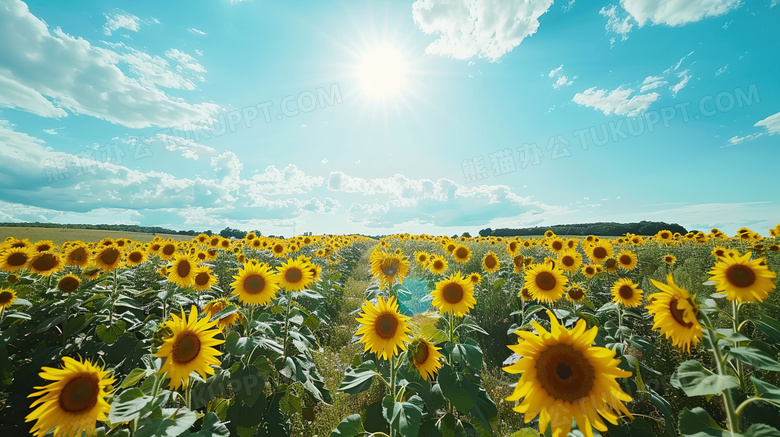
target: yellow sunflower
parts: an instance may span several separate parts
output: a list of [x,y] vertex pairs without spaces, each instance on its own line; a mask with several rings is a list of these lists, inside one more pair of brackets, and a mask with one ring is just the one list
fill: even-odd
[[483,259],[482,263],[482,267],[485,272],[490,273],[494,273],[500,269],[500,263],[495,253],[491,251],[486,254]]
[[310,263],[306,262],[303,258],[300,257],[294,260],[290,258],[277,269],[280,285],[289,291],[298,291],[306,288],[313,283],[313,273],[309,267]]
[[568,280],[560,269],[552,267],[549,263],[534,264],[526,270],[525,277],[525,284],[534,298],[543,302],[550,303],[554,302],[560,299],[565,292],[564,286],[567,284]]
[[556,254],[566,248],[566,244],[564,240],[563,239],[559,237],[555,237],[547,243],[549,250]]
[[118,267],[122,260],[122,249],[112,245],[110,246],[106,246],[96,252],[93,259],[93,263],[105,271],[108,272],[112,271]]
[[160,244],[158,253],[160,257],[164,260],[169,260],[174,257],[177,249],[177,244],[174,242],[169,240]]
[[14,302],[17,298],[16,292],[12,289],[4,288],[0,290],[0,312],[2,312],[5,308],[9,308]]
[[33,244],[33,247],[34,251],[39,252],[54,251],[56,248],[52,240],[42,240]]
[[176,284],[182,287],[190,287],[192,284],[195,269],[199,262],[192,256],[187,254],[177,254],[171,263],[171,265],[168,269],[168,281]]
[[169,388],[175,389],[182,385],[186,388],[189,382],[190,375],[194,370],[205,379],[209,375],[214,375],[214,370],[211,365],[219,366],[221,362],[216,356],[223,354],[212,347],[224,343],[224,340],[215,339],[214,336],[221,331],[215,328],[216,322],[210,322],[208,317],[204,317],[198,320],[198,308],[192,305],[188,320],[182,310],[181,318],[172,313],[171,320],[165,322],[164,326],[170,329],[172,334],[159,348],[155,356],[165,359],[160,371],[167,372],[170,379]]
[[586,290],[575,283],[572,283],[569,287],[566,292],[566,297],[568,301],[575,302],[581,302],[585,299],[586,295]]
[[417,369],[421,376],[426,380],[433,379],[435,375],[442,366],[441,360],[443,356],[439,351],[440,349],[424,338],[419,337],[412,340],[409,346],[409,353],[408,357],[411,362]]
[[407,259],[400,254],[396,253],[389,253],[383,250],[375,250],[372,254],[370,259],[372,275],[380,281],[380,287],[388,286],[398,280],[398,283],[403,283],[403,279],[408,275],[409,263]]
[[727,300],[737,300],[737,302],[762,302],[775,287],[774,281],[776,274],[767,268],[764,257],[750,261],[751,252],[740,255],[720,258],[714,267],[708,273],[712,275],[709,280],[715,281],[717,291],[726,293]]
[[381,295],[379,296],[377,306],[367,301],[362,305],[362,312],[356,320],[361,323],[355,335],[362,335],[360,342],[365,343],[364,350],[374,353],[379,357],[389,360],[397,353],[397,349],[406,350],[405,341],[409,341],[410,328],[407,324],[409,317],[403,315],[398,312],[398,306],[395,297],[390,297],[386,303]]
[[669,265],[673,265],[676,261],[676,257],[674,255],[668,254],[669,255],[665,255],[663,259],[664,262]]
[[[229,307],[232,304],[226,298],[220,298],[208,302],[204,308],[204,311],[208,313],[210,318]],[[239,322],[241,318],[241,314],[237,311],[222,318],[217,321],[217,327],[224,332],[230,326]]]
[[469,275],[469,280],[475,285],[476,285],[480,284],[481,280],[481,276],[477,273],[471,273],[473,274]]
[[637,265],[638,259],[636,254],[627,250],[623,250],[615,258],[619,267],[625,270],[633,270]]
[[469,313],[470,309],[474,307],[476,303],[474,296],[474,284],[470,281],[469,277],[463,277],[460,271],[452,274],[447,278],[437,282],[436,287],[429,295],[433,296],[432,304],[438,308],[443,313],[453,312],[456,316],[460,317]]
[[613,297],[613,302],[621,304],[627,307],[636,307],[640,305],[643,297],[643,290],[639,289],[637,284],[633,283],[632,279],[626,278],[622,278],[615,282],[611,289],[611,293]]
[[586,435],[592,435],[592,428],[605,432],[607,428],[602,418],[617,426],[619,416],[624,415],[633,418],[623,403],[633,399],[619,387],[616,378],[627,378],[632,374],[618,368],[620,361],[615,358],[615,352],[609,349],[592,345],[598,331],[596,327],[587,330],[585,320],[579,320],[574,328],[570,330],[562,326],[552,312],[548,311],[552,330],[547,331],[536,322],[531,322],[537,334],[526,331],[516,331],[520,337],[519,344],[508,347],[523,358],[503,370],[509,373],[522,375],[513,393],[505,400],[521,402],[513,409],[523,415],[526,424],[539,415],[539,430],[546,430],[550,424],[553,437],[566,437],[571,429],[572,420],[576,421],[580,430]]
[[77,266],[84,267],[89,263],[89,259],[90,253],[88,249],[85,245],[81,244],[77,244],[67,250],[65,257],[65,264],[69,266]]
[[582,271],[584,275],[588,278],[593,278],[598,272],[599,274],[598,266],[597,266],[590,264],[582,267]]
[[28,247],[18,247],[16,248],[12,248],[5,251],[0,251],[0,270],[11,272],[17,271],[25,268],[34,253]]
[[53,437],[81,436],[85,431],[88,436],[95,435],[96,421],[106,421],[110,406],[106,401],[108,389],[115,381],[107,371],[89,361],[78,361],[69,357],[63,357],[63,369],[43,367],[39,377],[52,382],[43,386],[35,386],[36,391],[27,397],[39,397],[29,407],[35,409],[26,416],[25,422],[36,421],[30,432],[38,437],[46,436],[53,428]]
[[77,290],[81,284],[81,280],[76,276],[72,274],[64,275],[57,283],[57,288],[61,291],[65,293],[70,293]]
[[667,285],[651,279],[652,284],[663,292],[649,295],[648,312],[654,316],[654,322],[653,329],[657,329],[676,346],[689,353],[691,345],[695,346],[702,338],[702,327],[697,318],[699,309],[695,301],[687,291],[676,286],[673,281],[672,275],[667,275]]
[[209,290],[217,282],[217,278],[209,268],[205,266],[199,266],[194,269],[192,276],[192,281],[191,285],[194,290],[198,291],[202,291]]
[[522,298],[524,302],[529,302],[534,300],[534,298],[527,287],[525,287],[517,294]]
[[239,269],[238,275],[232,277],[236,280],[230,285],[234,288],[232,294],[237,295],[240,302],[249,305],[263,305],[270,302],[275,297],[279,287],[279,277],[273,272],[272,272],[267,264],[253,263],[245,265]]
[[606,259],[612,257],[614,254],[614,248],[609,242],[605,241],[599,241],[591,245],[586,248],[586,252],[592,263],[598,264],[602,264]]
[[468,262],[472,254],[470,250],[467,246],[461,244],[456,246],[454,250],[452,251],[452,255],[455,261],[462,264]]
[[576,272],[580,267],[582,263],[582,256],[574,250],[568,249],[563,251],[558,252],[557,256],[558,262],[559,267],[563,270],[570,273]]
[[140,249],[132,249],[126,256],[126,260],[125,262],[128,267],[133,267],[138,265],[144,262],[147,258],[147,254],[144,250]]
[[61,256],[52,252],[40,252],[33,254],[27,265],[30,272],[39,274],[46,277],[64,268],[63,260]]
[[274,244],[271,248],[271,250],[273,254],[273,256],[278,258],[284,256],[286,252],[286,248],[284,244],[280,242]]
[[437,274],[442,274],[447,270],[448,266],[447,261],[443,258],[435,255],[431,255],[430,261],[428,264],[428,268],[432,273]]

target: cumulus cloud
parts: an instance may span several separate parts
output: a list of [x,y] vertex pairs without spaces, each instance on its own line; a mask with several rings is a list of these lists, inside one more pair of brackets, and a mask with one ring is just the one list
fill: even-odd
[[560,89],[561,87],[568,86],[572,85],[577,76],[570,78],[562,73],[563,65],[559,66],[559,67],[552,70],[548,73],[548,77],[556,79],[552,86],[556,89]]
[[135,32],[139,30],[140,26],[140,22],[137,16],[121,11],[116,11],[110,14],[105,14],[106,22],[103,27],[103,31],[105,35],[111,35],[113,31],[123,28]]
[[539,17],[548,11],[553,2],[552,0],[417,0],[412,6],[413,19],[419,28],[427,34],[436,34],[439,38],[426,47],[426,53],[453,57],[457,59],[485,58],[493,62],[498,61],[502,56],[516,47],[527,37],[533,35],[539,28]]
[[187,28],[188,31],[197,35],[203,36],[207,35],[207,33],[195,28]]
[[766,118],[761,120],[753,125],[756,127],[764,127],[768,134],[772,135],[776,134],[780,134],[780,112],[777,113]]
[[632,96],[634,89],[627,89],[621,86],[614,90],[609,91],[593,87],[575,95],[572,100],[579,105],[590,107],[601,111],[606,115],[625,115],[631,117],[643,114],[649,107],[654,102],[659,98],[659,94],[655,92],[644,94],[637,94]]
[[[152,126],[174,126],[197,120],[206,119],[220,108],[212,103],[191,104],[179,98],[172,97],[148,83],[127,76],[116,65],[122,58],[117,53],[91,45],[88,41],[67,34],[58,28],[50,30],[46,23],[31,14],[26,4],[18,0],[0,0],[0,9],[7,11],[0,15],[0,40],[5,41],[0,47],[0,75],[5,83],[13,85],[15,92],[4,96],[1,104],[22,109],[45,116],[66,116],[65,111],[96,117],[132,128],[142,128]],[[48,106],[44,101],[46,97],[52,102]]]
[[624,41],[628,38],[628,34],[633,27],[630,15],[619,12],[616,5],[610,5],[609,7],[604,7],[599,11],[600,15],[606,17],[608,21],[605,27],[608,32],[613,32],[621,35],[621,39]]
[[639,93],[644,93],[651,90],[658,88],[668,83],[665,81],[663,76],[647,76],[642,83],[642,86]]
[[744,142],[748,142],[756,139],[764,135],[759,131],[758,133],[750,134],[742,137],[738,136],[734,136],[728,140],[728,144],[726,146],[722,146],[722,148],[738,145]]
[[180,152],[183,157],[187,159],[198,160],[201,154],[211,154],[215,152],[214,148],[200,144],[194,141],[185,138],[159,133],[155,136],[162,144],[166,150]]
[[688,83],[692,76],[689,69],[679,72],[677,75],[679,79],[679,82],[669,88],[672,92],[673,97],[676,97],[677,93],[681,90],[686,87]]
[[640,27],[644,25],[649,21],[653,24],[665,24],[671,26],[680,26],[692,22],[697,22],[709,17],[721,16],[741,6],[741,0],[621,0],[621,5],[636,21]]

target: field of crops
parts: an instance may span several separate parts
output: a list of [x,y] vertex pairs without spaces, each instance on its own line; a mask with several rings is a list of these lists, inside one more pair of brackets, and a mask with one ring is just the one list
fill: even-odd
[[664,230],[653,236],[563,238],[550,232],[540,238],[458,238],[400,234],[377,240],[359,236],[307,236],[281,240],[250,234],[239,241],[204,235],[180,242],[158,236],[150,241],[103,237],[94,241],[36,241],[10,237],[0,244],[0,436],[51,436],[432,436],[780,436],[780,300],[775,292],[780,261],[780,224],[763,236],[744,227],[732,238],[718,230],[680,235]]

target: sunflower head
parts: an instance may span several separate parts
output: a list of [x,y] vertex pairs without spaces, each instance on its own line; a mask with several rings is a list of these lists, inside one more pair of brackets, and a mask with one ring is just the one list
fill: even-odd
[[566,292],[566,297],[569,301],[578,303],[583,301],[586,296],[586,290],[575,283],[572,283],[569,287]]
[[740,255],[720,258],[714,267],[708,273],[712,275],[709,279],[716,282],[716,289],[720,292],[725,292],[728,300],[735,300],[739,302],[760,302],[767,298],[768,293],[775,290],[774,280],[777,275],[767,267],[763,257],[751,260],[751,252]]
[[432,255],[428,264],[428,268],[432,273],[437,274],[443,274],[447,270],[448,266],[447,261],[443,257]]
[[372,254],[370,259],[372,275],[380,281],[380,286],[388,286],[396,281],[403,284],[403,279],[408,275],[409,265],[409,261],[399,252],[390,253],[383,250],[375,250]]
[[194,290],[198,291],[202,291],[209,290],[217,282],[217,278],[211,270],[211,269],[205,266],[199,266],[194,269],[192,276],[192,281],[191,285]]
[[104,246],[96,252],[93,259],[93,263],[105,271],[108,272],[112,271],[118,267],[122,261],[122,249],[113,245]]
[[[230,306],[231,302],[224,298],[220,298],[208,302],[203,310],[209,314],[209,318],[213,318],[217,314]],[[239,322],[241,318],[241,314],[239,312],[235,312],[222,318],[217,321],[217,327],[224,332],[230,326]]]
[[663,261],[668,265],[672,265],[676,262],[676,258],[674,255],[668,254],[664,256]]
[[468,262],[471,257],[471,253],[470,249],[466,246],[462,244],[456,246],[454,250],[452,251],[452,255],[455,261],[463,264],[464,263]]
[[5,308],[9,308],[14,302],[17,298],[16,292],[12,289],[8,288],[0,288],[0,312],[2,312]]
[[561,270],[552,266],[548,263],[536,264],[526,270],[525,281],[525,285],[529,290],[533,297],[543,302],[551,303],[560,299],[563,295],[565,291],[564,287],[568,281]]
[[310,263],[300,256],[294,260],[290,258],[277,269],[279,281],[280,285],[289,291],[297,291],[302,290],[310,286],[314,281],[314,274],[311,270]]
[[469,280],[475,285],[476,285],[480,284],[481,280],[481,277],[478,272],[477,274],[476,272],[469,275]]
[[613,301],[627,307],[636,307],[640,305],[643,297],[643,291],[638,288],[638,284],[633,283],[632,279],[626,278],[622,278],[615,282],[611,289],[611,293],[613,297]]
[[456,316],[460,317],[469,313],[470,309],[474,307],[476,303],[474,296],[474,283],[467,277],[463,277],[460,271],[452,274],[447,278],[437,282],[436,287],[430,294],[433,296],[432,304],[438,308],[443,313],[453,312]]
[[57,288],[61,291],[65,293],[70,293],[77,290],[81,284],[81,280],[76,276],[72,274],[68,274],[59,279],[57,284]]
[[53,252],[47,251],[35,253],[30,259],[27,266],[30,272],[38,274],[45,277],[51,276],[54,273],[64,268],[63,258],[59,255]]
[[687,291],[675,285],[671,274],[667,276],[667,284],[650,279],[654,286],[662,291],[648,296],[648,312],[654,316],[654,322],[653,329],[657,329],[676,346],[689,353],[691,345],[695,346],[702,338],[702,327],[698,320],[699,307],[695,300]]
[[29,247],[15,247],[4,250],[4,251],[0,250],[0,270],[8,272],[14,272],[25,268],[32,257],[34,252]]
[[37,391],[27,397],[39,397],[30,405],[34,410],[26,417],[25,422],[37,421],[30,432],[38,437],[44,437],[53,427],[55,436],[81,436],[85,431],[88,436],[94,435],[97,421],[106,421],[110,407],[106,400],[110,387],[115,381],[107,371],[89,361],[78,361],[69,357],[63,357],[63,369],[43,367],[40,377],[51,382],[47,385],[34,387]]
[[619,267],[625,270],[633,270],[637,265],[638,259],[636,254],[627,250],[623,250],[615,258]]
[[443,366],[441,362],[443,355],[438,351],[441,349],[433,345],[428,339],[417,337],[410,342],[408,349],[409,353],[407,356],[410,362],[418,371],[425,380],[433,379],[438,370]]
[[180,253],[171,261],[171,264],[168,269],[168,281],[176,284],[182,287],[192,287],[195,271],[198,265],[198,261],[190,254]]
[[361,336],[360,342],[365,344],[364,350],[376,353],[378,357],[388,360],[397,353],[397,349],[406,350],[405,341],[409,341],[409,328],[408,323],[409,317],[403,315],[398,312],[398,305],[395,297],[390,297],[386,303],[381,295],[379,296],[377,305],[367,301],[362,305],[362,312],[356,320],[361,324],[356,334]]
[[85,266],[89,263],[89,259],[90,253],[86,245],[81,244],[77,244],[68,248],[65,257],[65,264],[69,266]]
[[232,277],[236,280],[230,286],[234,288],[232,294],[237,295],[240,302],[249,305],[263,305],[269,303],[276,295],[280,285],[278,276],[272,271],[268,265],[263,263],[251,262],[239,269],[238,275]]
[[482,263],[482,267],[485,272],[490,273],[494,273],[500,269],[500,263],[495,253],[491,251],[486,254],[483,259]]

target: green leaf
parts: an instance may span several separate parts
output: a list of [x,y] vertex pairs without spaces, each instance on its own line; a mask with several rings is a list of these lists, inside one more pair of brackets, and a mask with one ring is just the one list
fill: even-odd
[[197,416],[195,412],[181,408],[179,409],[165,409],[169,417],[154,420],[138,428],[134,434],[134,437],[176,437],[187,431],[197,420]]
[[239,398],[248,406],[253,406],[260,396],[264,394],[263,390],[265,386],[265,380],[259,374],[258,369],[254,366],[249,366],[232,373],[230,377],[230,383]]
[[524,428],[512,434],[511,435],[510,437],[540,437],[540,435],[538,431],[532,428]]
[[371,360],[367,360],[355,368],[348,368],[341,384],[339,390],[347,393],[354,394],[360,393],[369,389],[371,385],[373,376],[378,376],[374,362]]
[[730,349],[729,355],[735,357],[749,365],[760,369],[774,371],[780,371],[780,364],[775,357],[773,357],[762,350],[751,346],[747,346],[743,347],[735,347]]
[[756,327],[776,342],[780,344],[780,322],[762,313],[757,320],[752,320]]
[[219,417],[213,412],[208,412],[203,419],[203,425],[200,431],[194,433],[186,432],[180,437],[229,437],[229,431],[225,424],[219,420]]
[[134,385],[138,383],[142,379],[148,375],[147,370],[145,369],[135,368],[125,377],[120,385],[120,388],[126,388]]
[[719,427],[711,417],[707,411],[700,407],[697,407],[691,410],[685,410],[680,414],[678,424],[681,435],[685,437],[732,437],[731,432],[726,431]]
[[674,387],[680,388],[689,396],[702,396],[719,394],[724,390],[739,387],[739,382],[735,377],[730,375],[717,375],[702,366],[702,364],[695,360],[691,360],[681,363],[671,378],[671,382]]
[[608,424],[609,434],[610,437],[653,437],[654,435],[651,425],[644,418],[636,418],[630,422],[623,422],[616,426],[610,423]]
[[743,435],[745,437],[780,437],[780,430],[770,426],[762,423],[761,423],[751,425]]
[[132,388],[121,393],[116,397],[112,403],[108,418],[110,422],[116,424],[131,421],[139,417],[140,411],[154,398],[145,395],[141,389],[137,388]]
[[481,369],[483,356],[482,351],[478,347],[466,344],[455,344],[452,353],[452,360],[459,362],[464,366],[474,370],[478,370]]
[[440,371],[438,380],[443,394],[461,413],[466,414],[474,407],[474,399],[478,389],[462,374],[454,372],[452,368],[448,365],[444,365]]
[[109,344],[113,344],[124,332],[126,327],[126,323],[122,320],[118,320],[114,325],[109,326],[105,325],[101,325],[97,326],[96,330],[96,334],[104,343]]
[[393,402],[392,396],[385,396],[382,403],[384,416],[392,428],[398,430],[402,436],[412,436],[416,435],[421,423],[423,401],[417,396],[412,396],[408,402]]
[[780,403],[780,388],[751,376],[751,380],[756,388],[756,393],[758,397]]
[[354,437],[364,432],[364,429],[361,420],[361,416],[358,414],[354,414],[343,419],[336,429],[331,433],[331,437]]
[[421,329],[420,334],[421,337],[429,339],[429,341],[435,345],[443,342],[447,340],[447,334],[444,332],[438,329],[432,324],[427,324]]
[[663,415],[665,435],[669,437],[674,437],[677,435],[675,430],[676,418],[672,411],[672,408],[668,401],[651,389],[649,392],[653,406]]

